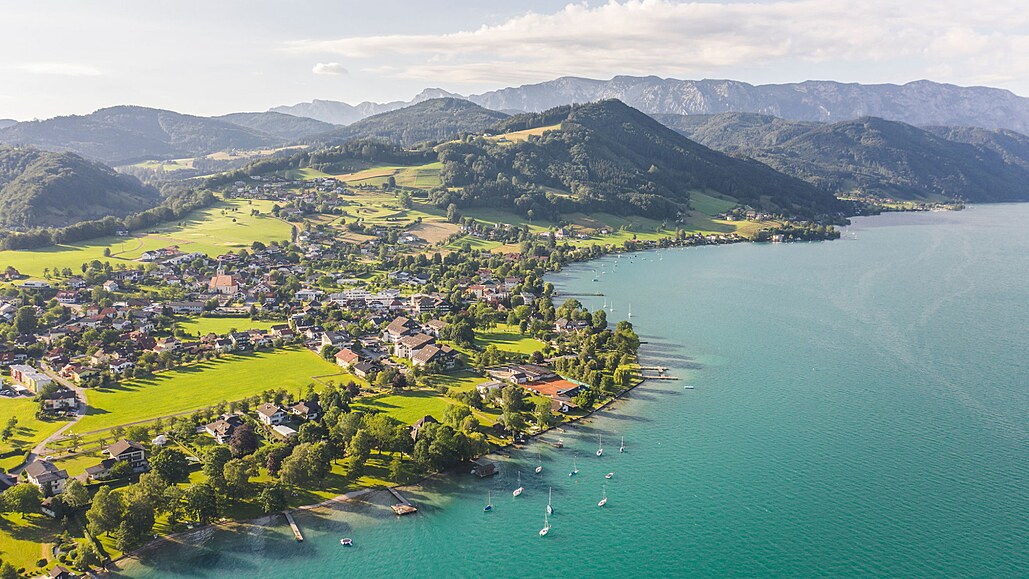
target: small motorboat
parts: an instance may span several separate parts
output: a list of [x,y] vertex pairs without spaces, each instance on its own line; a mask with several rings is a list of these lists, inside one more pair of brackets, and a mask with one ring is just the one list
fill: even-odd
[[606,474],[604,478],[606,479],[610,479],[614,476],[614,472],[610,472]]
[[339,543],[343,546],[353,546],[353,540],[350,538],[341,538]]

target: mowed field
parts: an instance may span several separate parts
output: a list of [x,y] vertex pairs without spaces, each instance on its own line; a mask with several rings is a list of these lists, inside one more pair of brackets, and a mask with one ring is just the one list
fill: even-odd
[[307,350],[294,348],[240,355],[231,355],[190,366],[157,374],[152,378],[125,381],[116,387],[90,390],[88,394],[89,406],[87,414],[74,429],[76,433],[84,433],[191,411],[227,401],[237,400],[260,393],[265,390],[283,388],[298,394],[317,376],[339,382],[347,376],[340,368]]
[[[176,245],[184,252],[203,252],[213,257],[231,250],[248,247],[254,242],[287,241],[291,236],[291,226],[269,215],[274,202],[261,200],[227,200],[210,207],[193,212],[182,221],[156,226],[128,237],[106,237],[88,241],[31,250],[0,251],[0,269],[12,266],[28,276],[41,277],[44,268],[57,269],[69,268],[77,272],[83,263],[94,260],[107,261],[113,264],[135,265],[138,258],[146,251]],[[263,214],[256,216],[249,215],[252,209],[258,209]],[[104,249],[110,249],[111,257],[103,256]]]
[[240,331],[246,331],[254,329],[266,330],[281,322],[252,320],[248,318],[224,317],[198,317],[178,322],[177,326],[188,334],[194,336],[201,337],[210,333],[224,335],[233,330]]
[[[24,397],[12,398],[0,397],[0,428],[5,427],[12,416],[16,417],[18,421],[14,434],[8,441],[0,442],[0,453],[5,453],[17,447],[26,451],[63,426],[67,422],[58,420],[47,422],[36,419],[35,414],[39,404],[30,398]],[[0,459],[0,468],[8,469],[20,464],[22,457],[20,456]]]
[[476,330],[475,345],[484,348],[490,345],[496,346],[499,350],[527,355],[543,348],[544,344],[540,341],[521,334],[517,325],[500,324],[488,330]]

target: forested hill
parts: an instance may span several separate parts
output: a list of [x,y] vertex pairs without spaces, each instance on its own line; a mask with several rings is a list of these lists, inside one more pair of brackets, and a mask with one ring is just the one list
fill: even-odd
[[480,138],[445,144],[439,147],[444,185],[455,189],[437,191],[434,195],[438,204],[505,206],[541,215],[565,211],[605,211],[668,218],[688,210],[691,190],[708,191],[730,196],[744,204],[769,211],[808,216],[837,212],[840,205],[832,195],[753,160],[732,157],[700,145],[615,99],[521,117],[517,116],[502,122],[499,129],[525,129],[559,122],[561,128],[521,141]]
[[361,139],[376,139],[406,146],[428,141],[442,141],[464,133],[481,132],[505,118],[507,114],[489,110],[467,101],[453,98],[438,98],[420,102],[403,108],[378,114],[318,136],[313,140],[330,145]]
[[925,130],[903,123],[871,117],[831,124],[788,121],[769,116],[729,113],[724,115],[678,116],[658,116],[661,120],[689,137],[715,149],[752,157],[777,169],[837,194],[861,193],[910,200],[953,198],[981,202],[1029,200],[1029,138],[1012,131],[940,127]]
[[51,151],[68,151],[110,164],[122,164],[144,159],[189,157],[232,149],[251,149],[279,144],[281,139],[221,120],[187,115],[164,110],[132,106],[118,106],[99,110],[88,115],[58,117],[41,121],[22,122],[0,130],[0,143],[15,145],[29,145]]
[[118,174],[108,167],[85,159],[75,154],[45,152],[33,148],[0,146],[0,227],[19,229],[32,229],[42,227],[61,227],[86,220],[99,219],[109,215],[123,216],[156,206],[161,201],[157,190],[145,186],[135,178]]
[[213,118],[224,121],[258,132],[278,137],[286,141],[295,141],[333,130],[336,125],[309,118],[299,117],[282,113],[269,111],[265,112],[233,113]]

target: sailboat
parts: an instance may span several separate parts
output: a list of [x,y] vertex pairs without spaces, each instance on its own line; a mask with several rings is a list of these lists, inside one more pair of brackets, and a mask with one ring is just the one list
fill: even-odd
[[488,490],[488,495],[487,504],[484,506],[483,511],[486,512],[490,512],[493,510],[493,506],[491,502],[491,495],[489,491]]
[[630,318],[632,317],[631,308],[631,302],[628,307],[627,317]]
[[543,537],[547,535],[551,527],[550,526],[548,517],[545,514],[545,522],[544,526],[539,532],[539,536]]
[[598,457],[602,456],[603,452],[602,439],[602,435],[598,435],[599,437],[598,449],[596,452],[596,456]]
[[606,485],[603,490],[603,498],[598,503],[598,507],[604,507],[609,499],[606,496]]
[[622,453],[625,451],[624,438],[624,436],[622,436],[621,439],[621,443],[619,448],[619,452]]
[[538,465],[535,469],[535,473],[538,474],[542,473],[543,467],[540,456],[538,451],[537,455]]
[[524,489],[520,482],[520,471],[518,474],[518,485],[519,485],[512,493],[513,496],[516,497],[523,493]]
[[549,514],[553,514],[554,510],[552,506],[552,487],[550,487],[548,498],[548,504],[546,508],[546,512],[549,516]]
[[573,468],[571,472],[569,472],[569,477],[577,475],[579,471],[578,470],[576,466],[575,460],[573,457]]

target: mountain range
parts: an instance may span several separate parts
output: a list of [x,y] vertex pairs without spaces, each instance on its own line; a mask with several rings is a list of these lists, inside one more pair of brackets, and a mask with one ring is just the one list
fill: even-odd
[[871,117],[829,124],[789,121],[765,115],[726,113],[718,115],[656,115],[657,119],[695,141],[724,152],[756,159],[782,172],[807,181],[823,189],[842,194],[856,192],[900,199],[960,199],[979,202],[1029,200],[1029,137],[1011,131],[968,128],[934,127],[923,129],[904,123]]
[[84,220],[99,219],[111,215],[120,217],[156,206],[161,200],[158,190],[145,186],[133,177],[118,174],[108,167],[67,152],[49,152],[27,147],[0,146],[0,226],[15,229],[30,229],[40,227],[61,227]]
[[917,126],[964,126],[1007,129],[1029,134],[1029,100],[1005,90],[985,87],[962,87],[922,80],[903,84],[862,84],[827,81],[807,81],[799,83],[755,85],[733,80],[683,80],[654,77],[617,76],[609,80],[564,77],[545,82],[502,89],[465,97],[439,89],[427,89],[408,102],[373,103],[367,102],[354,106],[336,101],[319,101],[276,107],[272,111],[308,117],[336,124],[346,125],[369,116],[439,97],[463,98],[488,109],[505,112],[538,112],[562,105],[617,99],[648,114],[714,114],[726,112],[748,112],[770,115],[789,120],[835,122],[871,116],[900,121]]
[[356,139],[377,139],[407,146],[429,141],[441,141],[466,132],[479,133],[507,118],[507,114],[487,109],[465,100],[445,97],[427,100],[396,110],[377,114],[313,137],[319,143],[333,145]]

